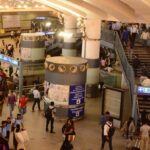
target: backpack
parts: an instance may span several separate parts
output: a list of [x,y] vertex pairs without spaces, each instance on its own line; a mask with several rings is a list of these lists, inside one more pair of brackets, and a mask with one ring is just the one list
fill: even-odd
[[48,118],[52,118],[52,112],[54,108],[50,109],[49,106],[45,112],[45,117]]
[[109,127],[108,136],[111,137],[114,135],[115,131],[115,127],[111,126],[107,124]]

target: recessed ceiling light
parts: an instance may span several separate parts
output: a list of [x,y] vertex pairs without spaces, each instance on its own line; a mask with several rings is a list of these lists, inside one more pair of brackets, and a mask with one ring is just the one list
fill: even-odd
[[5,8],[9,8],[9,6],[7,5],[5,5]]
[[0,5],[0,9],[5,8],[1,5]]
[[40,6],[43,8],[45,8],[45,5]]
[[17,5],[17,8],[21,8],[21,5]]
[[27,5],[23,5],[24,9],[25,8],[29,7]]
[[40,7],[38,6],[40,5],[35,5],[36,8]]

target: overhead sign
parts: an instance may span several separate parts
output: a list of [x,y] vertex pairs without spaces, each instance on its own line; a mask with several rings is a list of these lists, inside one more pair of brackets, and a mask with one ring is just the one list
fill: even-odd
[[150,95],[150,87],[148,87],[138,86],[137,89],[137,94],[140,95]]
[[3,61],[12,65],[19,66],[19,61],[15,59],[5,55],[1,54],[0,55],[0,61]]
[[69,101],[69,105],[79,105],[84,103],[85,95],[85,85],[72,85],[71,87],[70,85],[70,90]]

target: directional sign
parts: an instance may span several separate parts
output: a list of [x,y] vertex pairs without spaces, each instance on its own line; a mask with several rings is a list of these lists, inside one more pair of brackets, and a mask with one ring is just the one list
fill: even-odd
[[142,95],[150,95],[150,87],[148,87],[138,86],[137,89],[137,94]]

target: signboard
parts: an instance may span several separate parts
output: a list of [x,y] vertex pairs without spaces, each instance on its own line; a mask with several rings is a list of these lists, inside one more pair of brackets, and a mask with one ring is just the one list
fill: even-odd
[[82,105],[78,105],[72,108],[69,108],[68,112],[68,116],[74,119],[79,119],[83,117],[84,115],[84,104]]
[[140,95],[150,95],[150,87],[148,87],[138,86],[137,89],[137,94]]
[[0,61],[3,61],[12,65],[19,66],[19,61],[11,57],[1,54],[0,55]]
[[15,28],[20,27],[20,16],[18,15],[3,15],[2,18],[3,28]]
[[69,85],[64,85],[52,84],[52,82],[49,86],[48,97],[49,99],[54,101],[56,103],[54,104],[61,105],[68,105],[69,93]]
[[105,96],[104,94],[105,99],[104,104],[104,112],[109,111],[112,117],[119,119],[120,117],[120,115],[121,111],[120,113],[121,104],[122,96],[122,92],[120,91],[118,91],[110,89],[105,89],[105,94],[104,92]]
[[84,103],[85,97],[85,85],[71,85],[70,88],[69,103],[69,105],[79,105]]

